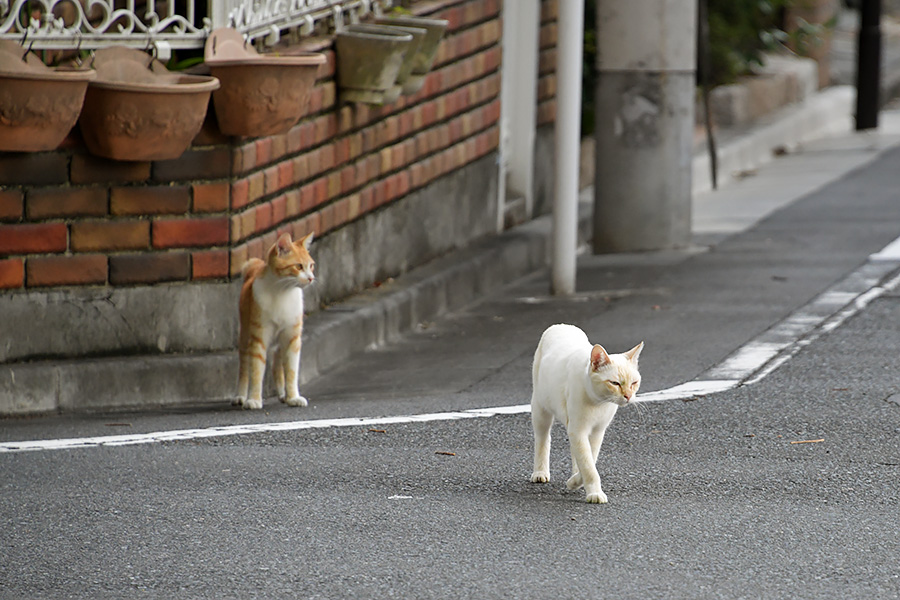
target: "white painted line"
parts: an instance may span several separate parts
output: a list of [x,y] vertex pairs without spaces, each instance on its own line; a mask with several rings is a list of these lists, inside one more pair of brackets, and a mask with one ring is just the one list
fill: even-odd
[[870,256],[869,260],[878,262],[881,261],[900,261],[900,238],[899,238],[887,246],[877,253]]
[[651,402],[694,398],[728,390],[738,386],[740,381],[735,379],[733,380],[697,380],[689,382],[663,390],[648,392],[637,397],[637,401],[642,402]]
[[[721,363],[695,380],[666,389],[642,394],[637,401],[644,402],[685,399],[713,394],[760,381],[820,336],[835,329],[881,295],[900,287],[900,274],[881,285],[876,285],[900,265],[900,257],[886,261],[883,256],[891,256],[900,246],[899,238],[878,253],[873,254],[868,262],[775,326],[740,348]],[[0,443],[0,453],[132,445],[282,431],[295,431],[328,428],[359,427],[469,419],[528,413],[531,405],[514,405],[446,412],[366,418],[346,418],[264,423],[166,431],[148,433]]]

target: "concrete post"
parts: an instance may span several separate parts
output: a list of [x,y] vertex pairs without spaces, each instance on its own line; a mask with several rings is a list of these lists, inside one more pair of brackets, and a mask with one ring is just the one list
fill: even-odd
[[538,64],[539,60],[540,0],[503,0],[503,11],[501,95],[500,176],[497,231],[502,231],[504,227],[504,212],[507,196],[524,198],[526,219],[533,215],[534,196],[534,152],[536,131]]
[[555,128],[555,189],[553,205],[551,260],[551,282],[553,295],[569,295],[575,292],[576,271],[578,190],[580,157],[581,86],[584,7],[583,0],[560,0],[558,7],[557,76],[557,106]]
[[697,0],[598,0],[597,35],[598,45],[595,117],[596,167],[593,248],[595,253],[647,250],[681,247],[689,244],[691,231],[691,168],[693,144]]

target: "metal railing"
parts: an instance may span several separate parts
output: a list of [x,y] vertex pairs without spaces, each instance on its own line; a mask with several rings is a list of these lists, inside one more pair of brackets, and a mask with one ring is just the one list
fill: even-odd
[[116,45],[153,50],[159,59],[168,60],[172,49],[201,48],[210,32],[219,27],[230,26],[240,31],[248,41],[263,39],[267,45],[275,45],[286,30],[300,36],[312,34],[323,20],[330,19],[335,29],[340,29],[346,20],[354,22],[371,11],[378,13],[391,5],[391,0],[211,0],[206,2],[190,0],[0,0],[0,39],[12,39],[31,49],[89,50]]

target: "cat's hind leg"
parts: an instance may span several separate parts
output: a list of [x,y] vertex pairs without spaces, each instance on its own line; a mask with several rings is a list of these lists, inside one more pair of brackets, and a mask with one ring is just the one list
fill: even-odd
[[241,406],[246,401],[249,387],[249,382],[248,357],[243,349],[243,341],[239,350],[239,371],[238,392],[236,398],[233,399],[232,404],[234,406]]
[[530,480],[535,483],[544,483],[549,482],[550,478],[549,467],[549,461],[551,441],[551,430],[554,417],[551,413],[534,405],[532,403],[532,422],[534,434],[534,457],[533,472]]

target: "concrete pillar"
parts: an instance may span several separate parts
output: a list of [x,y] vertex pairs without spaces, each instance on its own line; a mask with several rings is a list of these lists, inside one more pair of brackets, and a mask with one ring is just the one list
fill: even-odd
[[693,148],[697,0],[598,0],[597,35],[598,44],[595,116],[596,164],[593,248],[595,253],[663,249],[687,246],[691,240],[691,168]]

